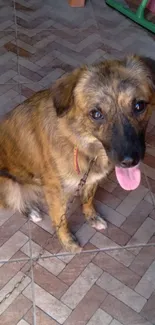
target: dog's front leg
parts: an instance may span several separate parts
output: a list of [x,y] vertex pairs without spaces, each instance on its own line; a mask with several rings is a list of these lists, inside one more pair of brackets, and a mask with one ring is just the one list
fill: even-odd
[[87,221],[90,225],[98,230],[105,229],[107,228],[107,224],[105,220],[102,218],[100,214],[96,212],[94,207],[93,205],[93,201],[95,193],[97,188],[97,184],[86,184],[83,190],[81,198],[82,199],[83,211],[84,214]]
[[67,201],[68,198],[63,195],[61,187],[58,181],[57,182],[53,182],[53,178],[50,182],[50,178],[49,176],[45,178],[44,179],[44,191],[46,200],[48,205],[49,211],[50,216],[56,228],[57,233],[60,240],[66,250],[74,253],[76,252],[80,252],[81,248],[76,240],[69,230],[67,221],[66,217]]

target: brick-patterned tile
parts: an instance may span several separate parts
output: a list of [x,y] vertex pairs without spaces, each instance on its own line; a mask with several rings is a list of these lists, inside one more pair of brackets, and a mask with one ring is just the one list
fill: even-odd
[[32,302],[21,294],[20,294],[0,316],[0,324],[6,325],[10,325],[17,324],[21,319],[27,312],[31,307],[32,306]]
[[66,254],[65,248],[62,247],[62,248],[59,252],[58,258],[63,262],[67,264],[73,259],[75,255],[73,254],[69,255],[71,254]]
[[[39,265],[37,263],[34,267],[34,279],[35,283],[54,296],[59,299],[65,292],[68,288],[68,286],[55,276]],[[52,263],[52,258],[51,260],[51,265]]]
[[90,325],[98,324],[99,325],[106,324],[104,325],[109,325],[111,323],[112,319],[112,317],[104,311],[102,309],[98,309],[87,324]]
[[[36,321],[37,325],[58,325],[58,324],[55,320],[40,309],[41,308],[36,307]],[[24,319],[29,323],[27,324],[33,325],[33,308],[32,308],[25,314]]]
[[1,107],[0,113],[0,117],[9,112],[18,105],[19,105],[21,101],[25,99],[25,97],[21,96],[20,97],[19,92],[13,90],[9,92],[6,93],[8,94],[5,94],[4,102],[2,106]]
[[[0,310],[0,315],[9,307],[14,300],[24,289],[31,281],[31,279],[27,277],[24,278],[22,282],[21,281],[24,275],[20,270],[6,285],[2,288],[0,293],[1,293],[0,297],[1,301]],[[15,290],[12,289],[14,289],[14,288],[18,282],[19,284]],[[7,299],[4,299],[7,294],[9,295]],[[9,294],[11,291],[12,293],[11,295]]]
[[155,209],[153,209],[151,213],[150,212],[149,217],[155,220]]
[[[81,206],[79,206],[79,201],[78,203],[77,201],[76,206],[74,204],[73,208],[73,211],[70,216],[68,221],[69,225],[69,227],[74,234],[80,229],[85,222],[85,219],[81,209]],[[74,207],[75,206],[75,209]]]
[[54,236],[50,236],[50,240],[48,242],[45,246],[46,246],[46,250],[50,252],[51,253],[58,253],[62,248],[62,246],[57,236],[57,234],[52,235]]
[[19,325],[30,325],[23,319],[22,319],[16,324]]
[[119,227],[125,220],[126,219],[123,215],[119,213],[115,210],[110,207],[109,207],[106,205],[96,200],[95,203],[96,210],[101,214],[101,216],[105,217],[106,220]]
[[[152,192],[155,193],[155,180],[148,177],[148,179],[150,186]],[[155,149],[154,148],[154,150],[155,150]],[[154,158],[153,157],[153,159],[154,159]]]
[[[41,259],[38,261],[39,265],[40,265],[46,269],[53,274],[57,276],[64,268],[65,267],[65,263],[61,261],[61,260],[56,257],[52,257],[52,262],[51,264],[51,260],[46,258],[47,259]],[[40,253],[42,250],[41,246],[37,245],[35,242],[31,241],[32,247],[32,255],[37,257]],[[29,243],[26,243],[21,249],[26,255],[30,257],[30,250]],[[49,254],[46,250],[44,250],[44,254],[46,255]]]
[[[11,82],[13,78],[14,78],[16,77],[17,79],[17,73],[16,69],[11,69],[7,71],[0,76],[0,83],[2,84],[6,83],[10,81]],[[12,91],[10,90],[9,92],[12,97]]]
[[112,295],[117,298],[121,301],[128,305],[130,307],[137,312],[140,312],[146,302],[146,299],[141,296],[118,280],[106,272],[104,272],[99,279],[98,278],[97,285],[98,285]]
[[13,212],[8,210],[5,210],[1,209],[0,212],[0,228],[13,214]]
[[141,168],[142,172],[149,178],[153,180],[155,180],[154,168],[151,167],[143,163],[142,162]]
[[100,186],[110,193],[114,191],[114,190],[117,186],[117,184],[111,180],[107,178],[106,180],[101,181]]
[[152,294],[145,305],[144,306],[140,314],[153,324],[155,323],[155,307],[154,309],[155,303],[155,292],[152,293]]
[[[148,217],[143,223],[133,236],[128,243],[129,245],[133,245],[141,243],[146,244],[148,242],[155,232],[155,221]],[[141,249],[142,248],[135,248],[137,249],[133,249],[129,250],[131,251],[136,255],[138,254]]]
[[155,194],[151,191],[152,192],[149,191],[144,198],[144,200],[150,203],[154,206],[155,200]]
[[[63,324],[66,319],[67,319],[71,312],[71,309],[56,298],[47,292],[39,286],[36,283],[34,287],[35,291],[35,300],[36,306],[43,310],[43,312],[47,313],[47,314],[55,320],[59,322],[57,323]],[[33,298],[32,297],[31,285],[29,285],[23,292],[24,296],[25,296],[30,300],[32,301]]]
[[113,321],[109,324],[112,325],[123,325],[115,319],[113,319]]
[[114,259],[103,252],[100,252],[94,257],[93,262],[94,263],[102,269],[116,278],[129,287],[133,289],[139,281],[140,280],[140,276],[139,276],[121,263],[120,263]]
[[[146,272],[148,268],[152,263],[155,259],[155,246],[151,246],[147,247],[143,247],[139,253],[135,258],[131,264],[129,268],[141,276]],[[154,236],[150,239],[149,243],[155,243],[155,236]]]
[[[47,29],[48,26],[51,30],[55,24],[58,19],[59,24],[65,27],[69,27],[73,29],[78,25],[78,18],[82,25],[85,21],[86,16],[88,20],[92,18],[90,7],[90,4],[81,10],[85,11],[79,13],[76,9],[78,8],[73,8],[68,5],[68,3],[59,1],[56,5],[53,1],[51,3],[45,2],[46,6],[41,2],[33,4],[33,10],[31,10],[31,3],[29,4],[18,1],[17,6],[18,28],[29,29],[35,32],[35,29]],[[25,15],[26,12],[29,12],[29,15]],[[34,17],[36,19],[31,19]],[[72,20],[71,18],[72,15]],[[73,34],[68,34],[71,35]]]
[[101,306],[102,309],[117,320],[122,324],[127,325],[137,325],[135,324],[144,325],[152,325],[146,320],[138,313],[125,304],[121,302],[121,301],[109,294]]
[[[1,101],[1,113],[0,111],[1,115],[5,112],[5,108],[7,105],[8,103],[8,106],[10,102],[12,99],[12,101],[18,97],[19,92],[18,87],[13,84],[15,83],[12,83],[10,88],[7,92],[6,88],[4,92],[0,97]],[[11,73],[10,74],[11,76]],[[5,75],[6,77],[6,74]]]
[[123,201],[117,208],[116,210],[120,213],[121,213],[125,216],[128,217],[148,192],[148,189],[141,185],[136,191],[131,191],[128,195]]
[[151,216],[151,212],[153,208],[152,204],[143,200],[137,205],[137,206],[134,210],[128,217],[122,225],[121,228],[123,230],[129,234],[132,235],[136,232],[141,225],[148,216],[148,215]]
[[[32,240],[35,242],[39,245],[44,246],[47,241],[50,240],[51,236],[52,235],[43,229],[38,225],[32,222],[30,222],[31,230]],[[29,233],[29,229],[28,224],[25,224],[21,229],[22,232],[26,235],[30,234]]]
[[119,248],[120,246],[102,234],[98,232],[91,238],[90,242],[95,246],[99,248],[107,248],[114,247],[119,249],[117,250],[118,249],[112,250],[108,250],[107,253],[109,255],[115,258],[115,259],[123,264],[128,267],[130,265],[134,258],[134,255],[130,252],[125,249],[121,249],[121,251]]
[[[16,56],[15,54],[11,52],[7,45],[8,45],[8,43],[15,40],[15,32],[11,27],[10,31],[2,30],[0,28],[0,50],[1,54],[0,61],[0,84],[3,85],[7,83],[11,83],[14,76],[17,75],[17,61],[15,62],[12,60],[17,57]],[[2,6],[1,8],[1,13],[0,20],[3,14],[2,11]],[[0,21],[0,26],[1,26],[1,22]],[[8,10],[7,6],[6,9]]]
[[153,168],[155,168],[155,164],[154,157],[151,155],[147,153],[146,154],[144,159],[144,163]]
[[[147,143],[153,146],[154,146],[155,140],[155,135],[152,134],[151,131],[150,132],[147,136]],[[152,130],[153,132],[153,127],[151,124]]]
[[95,198],[99,201],[100,201],[114,209],[121,203],[121,200],[120,199],[116,197],[112,194],[105,190],[101,188],[98,188],[97,192],[96,193]]
[[109,222],[108,225],[107,229],[106,230],[102,230],[101,233],[106,236],[119,245],[123,246],[127,244],[131,237],[131,236],[120,228],[117,227]]
[[0,228],[0,246],[4,244],[12,235],[16,233],[27,220],[24,216],[18,213],[15,213],[12,217],[8,218],[10,219],[4,223]]
[[92,287],[87,293],[81,301],[73,311],[68,318],[64,324],[67,325],[72,325],[76,324],[85,325],[87,322],[93,315],[97,310],[106,297],[107,295],[107,293],[102,289],[96,285],[93,285]]
[[95,229],[88,225],[89,224],[84,223],[81,227],[76,233],[76,236],[79,242],[82,247],[87,244],[90,239],[94,234],[96,232]]
[[28,98],[32,96],[35,92],[27,87],[25,86],[27,85],[23,85],[21,88],[21,94],[26,98]]
[[[28,237],[21,232],[19,231],[17,231],[14,235],[7,240],[0,248],[0,252],[1,260],[8,260],[28,241]],[[1,268],[3,264],[1,262],[0,266]]]
[[142,295],[144,297],[148,299],[151,295],[155,289],[155,261],[154,261],[147,270],[135,288],[135,291]]
[[[31,223],[31,228],[32,240],[38,244],[39,245],[46,247],[46,250],[52,253],[56,253],[61,250],[61,245],[58,239],[57,235],[53,234],[53,235],[48,232],[38,225],[37,225],[32,222]],[[26,223],[21,229],[21,230],[24,234],[28,235],[28,226]]]
[[151,179],[150,178],[146,178],[145,173],[141,173],[141,185],[142,185],[147,188],[148,188],[148,181],[149,183]]
[[[60,279],[68,285],[70,286],[77,278],[86,267],[91,261],[95,255],[95,253],[90,253],[86,254],[76,255],[68,264],[59,275],[59,279]],[[88,250],[90,249],[94,249],[95,247],[91,244],[89,243],[83,248]]]
[[121,201],[125,199],[129,193],[123,189],[118,185],[117,186],[112,192],[115,196],[119,198]]
[[61,300],[63,302],[72,309],[76,307],[77,305],[90,289],[97,280],[102,273],[102,270],[94,264],[90,263],[81,274],[70,287],[62,297]]
[[10,27],[14,27],[14,13],[12,3],[10,0],[5,0],[7,1],[2,1],[1,5],[1,9],[0,26],[0,30],[3,31],[3,29],[8,28],[9,30],[13,29]]
[[118,183],[114,169],[108,176],[108,178],[117,184],[118,184]]
[[[19,262],[15,262],[3,264],[3,265],[0,269],[0,289],[4,287],[3,286],[7,284],[7,283],[17,272],[21,270],[24,265],[25,265],[26,261],[20,261],[22,262],[17,261]],[[13,254],[12,259],[18,259],[26,257],[26,255],[19,251],[14,255]]]

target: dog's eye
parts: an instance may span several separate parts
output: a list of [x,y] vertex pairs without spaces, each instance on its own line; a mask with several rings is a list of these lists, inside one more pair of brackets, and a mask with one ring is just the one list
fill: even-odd
[[100,110],[96,109],[93,109],[90,113],[91,118],[97,121],[102,120],[104,117]]
[[145,111],[146,107],[147,107],[147,103],[145,101],[141,100],[142,101],[135,102],[133,106],[133,109],[135,114],[139,114]]

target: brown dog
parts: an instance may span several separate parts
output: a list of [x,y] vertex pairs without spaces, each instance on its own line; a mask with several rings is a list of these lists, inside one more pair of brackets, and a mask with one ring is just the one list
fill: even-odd
[[93,161],[86,183],[80,193],[83,206],[83,211],[88,222],[98,229],[106,229],[106,223],[100,215],[93,208],[93,198],[99,181],[107,175],[113,166],[115,167],[116,175],[121,186],[127,190],[134,189],[140,184],[140,177],[139,162],[143,159],[145,151],[145,132],[150,112],[153,93],[153,83],[150,70],[141,58],[134,56],[130,56],[121,61],[106,61],[90,67],[85,66],[76,70],[72,73],[57,81],[51,89],[40,91],[20,105],[7,115],[0,125],[0,207],[18,210],[34,219],[39,220],[45,210],[45,202],[47,203],[48,211],[54,222],[60,239],[67,250],[79,251],[80,247],[69,231],[65,215],[68,202],[77,189],[80,180],[89,168],[89,164]]

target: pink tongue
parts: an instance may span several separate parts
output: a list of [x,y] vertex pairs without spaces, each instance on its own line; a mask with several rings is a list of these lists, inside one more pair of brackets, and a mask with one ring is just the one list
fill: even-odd
[[139,165],[136,166],[131,168],[127,168],[115,167],[116,176],[119,183],[122,188],[126,190],[133,190],[137,188],[139,186],[141,178],[141,173],[139,167]]

